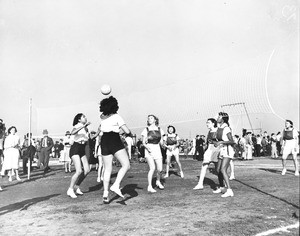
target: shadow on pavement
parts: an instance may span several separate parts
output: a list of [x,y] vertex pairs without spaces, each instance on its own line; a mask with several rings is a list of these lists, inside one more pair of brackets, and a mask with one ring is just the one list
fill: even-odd
[[0,216],[14,211],[19,210],[21,211],[26,210],[31,206],[39,202],[45,201],[51,199],[49,198],[55,197],[61,194],[53,194],[47,196],[34,198],[25,200],[20,202],[14,203],[7,206],[1,207],[0,210]]

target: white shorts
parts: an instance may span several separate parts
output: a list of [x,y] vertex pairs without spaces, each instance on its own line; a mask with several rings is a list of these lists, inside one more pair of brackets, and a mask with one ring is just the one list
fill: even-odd
[[234,155],[234,150],[232,146],[230,145],[225,145],[221,147],[220,150],[219,159],[223,159],[223,157],[227,157],[228,158],[233,159]]
[[161,159],[162,159],[162,155],[160,147],[160,144],[147,144],[147,145],[150,150],[150,154],[146,148],[145,151],[145,157],[149,158],[153,158],[154,160]]
[[220,152],[220,149],[216,147],[212,144],[209,144],[207,149],[204,154],[203,163],[217,162],[218,160],[218,156]]
[[286,156],[288,156],[290,154],[297,154],[299,151],[299,146],[297,145],[296,151],[295,148],[295,140],[286,140],[284,146],[283,153],[283,157]]
[[167,148],[166,155],[169,156],[174,156],[172,155],[177,156],[179,155],[179,148],[177,147],[171,151],[168,149]]

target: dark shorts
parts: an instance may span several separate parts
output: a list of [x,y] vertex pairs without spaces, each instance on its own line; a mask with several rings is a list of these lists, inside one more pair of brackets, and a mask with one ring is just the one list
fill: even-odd
[[125,148],[123,143],[120,138],[119,133],[111,132],[106,132],[108,133],[103,133],[103,135],[101,139],[101,154],[105,156],[106,155],[113,155],[118,151]]
[[71,145],[69,156],[70,154],[70,158],[71,157],[75,155],[79,155],[81,157],[86,155],[85,150],[85,148],[86,144],[82,144],[75,142]]

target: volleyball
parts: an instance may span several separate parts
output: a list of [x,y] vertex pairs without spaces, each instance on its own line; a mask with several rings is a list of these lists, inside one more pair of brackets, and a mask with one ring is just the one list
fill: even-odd
[[103,84],[101,88],[101,92],[103,95],[107,95],[111,93],[111,87],[109,85],[105,84],[104,85]]

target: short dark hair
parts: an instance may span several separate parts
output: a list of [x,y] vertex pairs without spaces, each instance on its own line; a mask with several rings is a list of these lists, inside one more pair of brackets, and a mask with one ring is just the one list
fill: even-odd
[[176,133],[176,130],[174,126],[170,125],[167,127],[167,131],[169,134],[169,128],[173,128],[173,133]]
[[208,118],[207,121],[211,121],[214,125],[214,127],[217,127],[217,121],[213,118]]
[[219,116],[222,116],[222,118],[225,124],[226,122],[228,126],[230,126],[229,123],[229,115],[227,113],[223,112],[219,112]]
[[108,115],[117,113],[118,109],[119,109],[118,102],[116,98],[112,96],[111,96],[102,100],[101,99],[100,106],[100,112],[104,113],[102,114],[104,115]]
[[11,126],[8,130],[8,134],[9,133],[12,131],[10,130],[14,128],[17,133],[17,128],[15,126]]
[[291,125],[292,128],[293,126],[293,122],[292,121],[287,119],[286,122],[290,123]]
[[79,123],[79,119],[82,117],[83,113],[79,113],[74,117],[73,122],[73,126],[74,126]]

